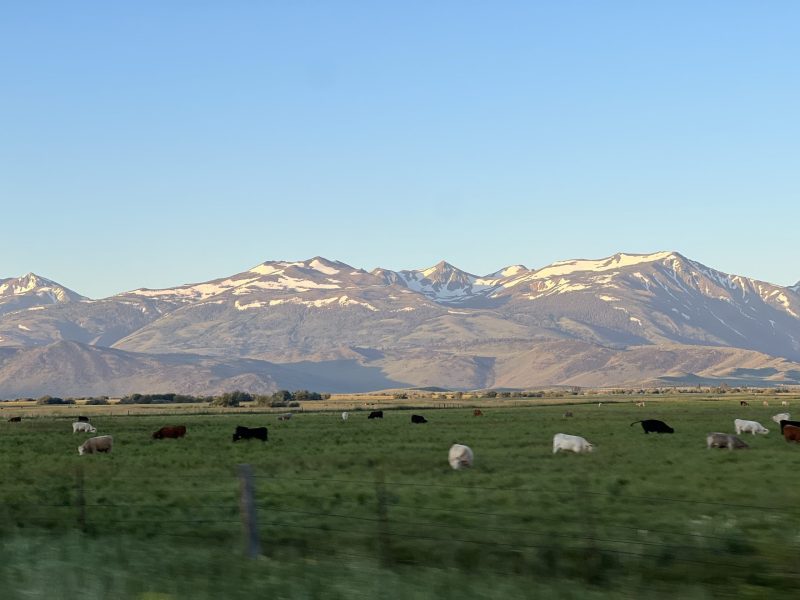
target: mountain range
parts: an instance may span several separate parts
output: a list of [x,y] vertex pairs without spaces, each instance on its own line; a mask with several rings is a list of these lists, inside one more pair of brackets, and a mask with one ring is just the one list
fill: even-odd
[[800,385],[800,284],[783,286],[720,272],[673,251],[641,255],[620,253],[604,259],[560,261],[535,270],[517,264],[483,276],[469,274],[444,261],[423,270],[362,269],[320,257],[302,261],[267,261],[243,272],[210,281],[164,289],[137,289],[95,301],[35,274],[0,280],[0,397],[142,393],[149,392],[213,393],[238,388],[262,393],[281,388],[304,388],[333,392],[353,392],[392,387],[439,386],[455,389],[532,388],[560,385],[580,386],[687,385],[722,382],[744,385]]

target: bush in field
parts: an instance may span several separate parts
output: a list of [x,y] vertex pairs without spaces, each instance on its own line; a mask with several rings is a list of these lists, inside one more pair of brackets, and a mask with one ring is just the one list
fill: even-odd
[[86,405],[108,405],[109,401],[107,397],[99,397],[97,398],[90,398],[86,401]]
[[235,391],[226,393],[221,396],[217,397],[212,400],[212,405],[216,406],[237,407],[243,402],[249,402],[253,400],[253,396],[251,394],[236,389]]
[[280,390],[269,396],[261,395],[255,398],[258,405],[263,406],[279,407],[292,406],[299,406],[299,401],[317,401],[330,398],[330,394],[322,394],[305,390],[299,390],[292,392],[285,390]]
[[162,404],[185,403],[198,403],[207,401],[207,399],[199,397],[172,393],[154,394],[142,394],[136,393],[124,397],[118,402],[121,404]]
[[292,400],[299,401],[321,401],[323,398],[321,394],[316,392],[311,392],[307,390],[296,390],[292,395]]
[[48,396],[43,396],[37,399],[37,404],[42,405],[62,405],[75,404],[75,399],[64,399],[57,397]]

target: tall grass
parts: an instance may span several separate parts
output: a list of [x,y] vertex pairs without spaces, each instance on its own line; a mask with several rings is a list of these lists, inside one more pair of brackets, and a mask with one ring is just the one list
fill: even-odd
[[[541,597],[644,596],[716,597],[726,594],[758,598],[797,586],[800,508],[792,474],[800,465],[800,447],[788,445],[774,432],[748,440],[750,451],[706,450],[704,439],[708,431],[731,431],[734,417],[756,418],[769,427],[770,408],[740,408],[737,402],[674,402],[641,409],[629,405],[575,406],[573,419],[563,419],[563,407],[547,406],[491,410],[479,419],[466,410],[427,411],[428,425],[411,425],[408,411],[387,412],[384,421],[371,421],[357,412],[345,423],[332,414],[303,414],[283,423],[268,415],[185,415],[173,424],[172,417],[141,416],[93,418],[99,433],[115,436],[112,455],[77,456],[80,434],[72,435],[69,418],[43,418],[0,424],[0,535],[0,585],[9,598],[243,598],[266,592],[279,597],[499,597],[528,597],[532,589]],[[263,557],[255,562],[243,558],[236,465],[253,464]],[[591,455],[551,455],[551,439],[555,432],[583,435],[597,446]],[[474,449],[477,462],[472,470],[452,472],[445,459],[453,442],[466,443]],[[230,442],[236,424],[270,427],[270,442]],[[661,417],[677,429],[675,435],[644,435],[634,420]],[[187,424],[187,438],[153,441],[149,435],[161,425]],[[77,469],[84,477],[85,523],[79,518]]]

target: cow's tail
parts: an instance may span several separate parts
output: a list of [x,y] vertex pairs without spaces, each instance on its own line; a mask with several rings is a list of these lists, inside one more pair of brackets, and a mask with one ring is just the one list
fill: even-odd
[[635,424],[643,422],[640,420],[638,421],[636,421],[630,424],[630,426],[634,425]]

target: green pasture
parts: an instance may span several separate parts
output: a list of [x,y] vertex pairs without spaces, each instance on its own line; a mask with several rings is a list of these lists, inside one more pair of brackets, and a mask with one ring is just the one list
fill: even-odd
[[[43,416],[0,425],[0,585],[2,598],[133,598],[145,600],[273,597],[282,598],[414,598],[481,597],[604,598],[608,597],[759,598],[782,596],[800,584],[800,446],[785,444],[770,416],[785,409],[756,405],[740,407],[737,400],[660,402],[640,409],[629,403],[483,409],[484,417],[473,417],[471,409],[418,410],[430,423],[412,426],[407,410],[386,410],[383,421],[368,421],[366,412],[356,411],[343,423],[338,413],[302,413],[284,423],[271,414],[94,417],[97,433],[115,436],[112,455],[78,456],[77,447],[87,434],[72,434],[69,418]],[[237,464],[253,465],[262,555],[253,561],[244,557],[237,470]],[[756,419],[770,429],[769,436],[746,436],[750,451],[706,450],[705,435],[711,431],[732,432],[734,417]],[[552,455],[552,435],[560,432],[584,436],[597,447],[591,455]],[[456,472],[446,462],[448,447],[454,442],[468,444],[475,453],[475,468]],[[269,427],[269,443],[230,441],[237,424]],[[674,435],[645,435],[632,420],[661,418],[677,429]],[[189,434],[182,440],[151,440],[155,428],[185,423]]]

